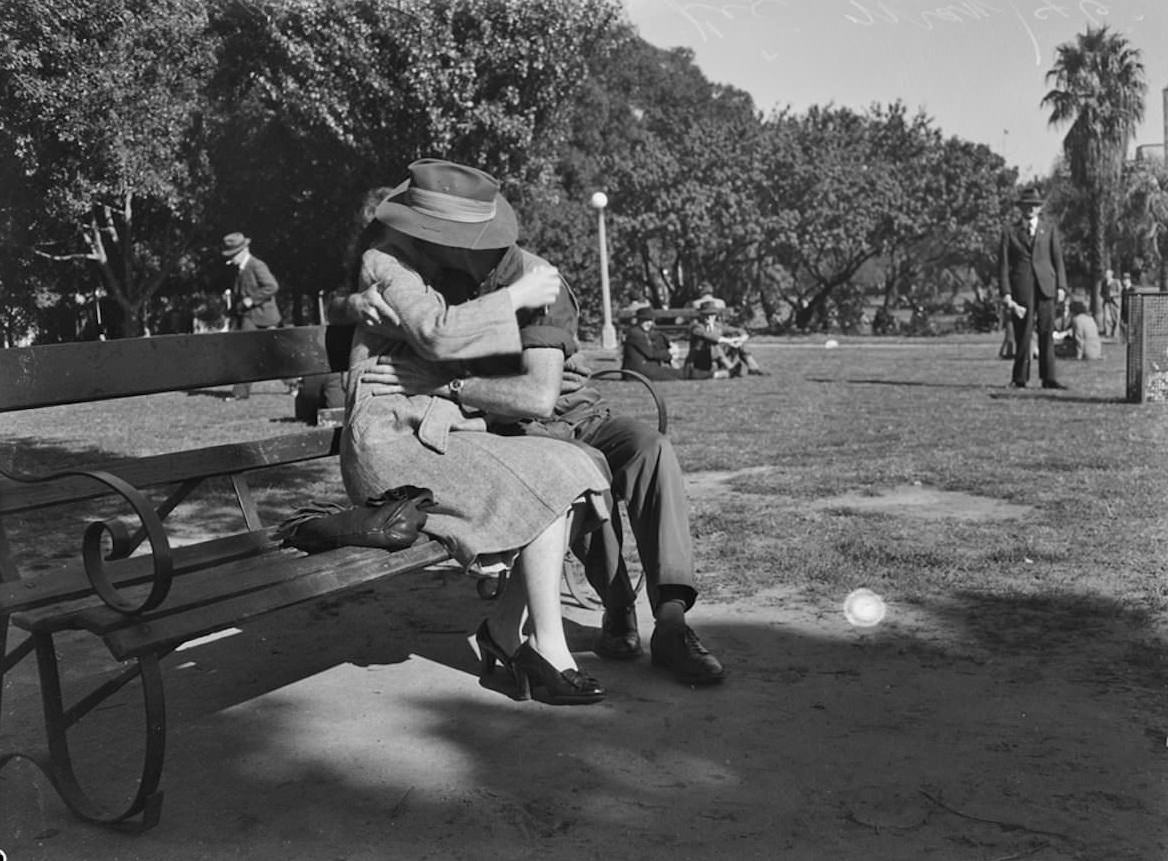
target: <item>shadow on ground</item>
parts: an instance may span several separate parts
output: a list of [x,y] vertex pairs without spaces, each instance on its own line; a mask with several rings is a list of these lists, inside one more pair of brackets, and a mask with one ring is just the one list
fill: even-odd
[[[0,772],[0,796],[9,858],[547,858],[930,858],[1147,859],[1162,856],[1168,833],[1160,817],[1166,784],[1163,725],[1157,707],[1168,650],[1141,618],[1104,599],[1009,600],[969,593],[937,605],[892,606],[884,626],[851,629],[838,612],[775,589],[746,603],[701,605],[693,619],[728,664],[731,678],[720,688],[691,690],[654,671],[647,662],[602,663],[587,651],[598,615],[569,609],[569,630],[583,662],[612,692],[605,703],[584,709],[521,703],[479,683],[467,635],[487,609],[466,578],[440,570],[268,617],[235,634],[184,650],[169,660],[170,734],[162,823],[140,837],[109,833],[73,820],[34,770],[21,764]],[[87,767],[106,775],[124,760],[116,742],[134,722],[131,702],[111,716]],[[35,735],[31,681],[23,676],[5,693],[9,736]]]

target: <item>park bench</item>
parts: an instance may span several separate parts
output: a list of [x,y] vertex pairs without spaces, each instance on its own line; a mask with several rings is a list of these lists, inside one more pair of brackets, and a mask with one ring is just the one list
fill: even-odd
[[[293,425],[294,431],[272,437],[108,462],[31,476],[0,475],[0,644],[5,644],[0,680],[25,658],[33,655],[37,667],[47,748],[43,751],[0,751],[0,767],[19,756],[37,764],[72,811],[86,821],[150,828],[159,821],[166,730],[162,659],[184,643],[234,627],[266,613],[444,562],[450,557],[442,544],[425,538],[398,552],[352,547],[311,555],[281,546],[273,525],[262,521],[249,477],[261,470],[337,457],[340,428]],[[351,330],[341,327],[295,327],[253,332],[169,336],[0,350],[0,413],[109,399],[319,374],[346,367]],[[142,689],[145,739],[136,792],[124,809],[106,809],[78,781],[70,748],[71,731],[119,690],[136,680]],[[79,531],[80,556],[53,570],[22,576],[17,569],[13,527],[22,516],[112,495],[120,498],[133,519],[101,519]],[[164,521],[176,507],[210,479],[230,486],[239,517],[225,532],[185,546],[173,546]],[[55,639],[85,631],[99,639],[122,667],[115,677],[92,682],[93,689],[66,704]],[[311,500],[292,500],[285,516]],[[46,556],[60,555],[61,547],[44,548]]]
[[[166,729],[162,660],[184,644],[240,625],[270,612],[449,561],[449,553],[438,541],[422,539],[400,552],[351,547],[310,555],[281,546],[273,524],[263,522],[250,479],[265,470],[303,465],[337,457],[341,430],[333,418],[261,440],[248,440],[19,475],[0,458],[0,681],[27,657],[36,661],[46,742],[44,751],[6,750],[0,734],[0,768],[17,757],[30,760],[43,771],[70,810],[86,821],[147,829],[159,821]],[[245,332],[169,336],[0,350],[0,413],[329,373],[346,368],[352,328],[312,326]],[[141,768],[132,800],[116,809],[94,800],[77,776],[69,741],[84,719],[133,682],[140,684],[144,714]],[[51,570],[22,575],[15,541],[21,516],[66,509],[80,502],[117,499],[134,520],[102,516],[79,531],[80,555]],[[167,517],[202,486],[226,483],[237,515],[234,523],[220,533],[179,547],[169,538]],[[121,667],[112,677],[90,680],[90,689],[66,704],[57,645],[60,637],[97,637]],[[608,368],[594,374],[598,379],[634,377],[646,386],[653,399],[661,432],[666,431],[665,405],[650,382],[635,373]],[[565,574],[569,590],[581,600],[582,579]],[[481,595],[492,598],[498,585],[479,581]],[[291,500],[284,517],[311,500]],[[60,558],[61,547],[45,547],[45,557]]]
[[[689,308],[654,308],[653,313],[655,328],[671,339],[687,337],[689,331],[695,320],[699,319],[701,315],[697,309]],[[624,310],[618,314],[617,319],[622,331],[635,322],[635,310]]]

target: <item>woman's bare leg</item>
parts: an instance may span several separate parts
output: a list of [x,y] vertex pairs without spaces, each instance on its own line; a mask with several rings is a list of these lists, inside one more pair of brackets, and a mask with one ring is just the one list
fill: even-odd
[[562,516],[552,523],[548,528],[521,551],[515,567],[516,578],[522,582],[533,630],[530,638],[531,644],[545,660],[560,670],[573,669],[577,666],[566,641],[561,610],[561,583],[568,530],[566,516]]

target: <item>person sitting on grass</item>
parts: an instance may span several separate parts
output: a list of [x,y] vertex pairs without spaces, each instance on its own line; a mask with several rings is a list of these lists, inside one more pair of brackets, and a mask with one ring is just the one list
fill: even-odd
[[677,380],[682,378],[683,373],[672,365],[675,355],[675,349],[666,336],[656,329],[652,307],[641,307],[636,310],[634,324],[628,327],[624,334],[622,368],[640,373],[649,379],[657,381]]
[[749,336],[745,332],[723,327],[719,320],[721,310],[715,302],[707,300],[698,308],[702,316],[691,326],[689,352],[686,362],[686,371],[689,378],[696,379],[738,377],[745,371],[752,375],[766,375],[745,345]]
[[1080,300],[1070,302],[1070,322],[1065,335],[1056,348],[1056,355],[1066,358],[1073,358],[1081,360],[1098,360],[1102,358],[1101,338],[1095,320],[1088,312],[1085,304]]

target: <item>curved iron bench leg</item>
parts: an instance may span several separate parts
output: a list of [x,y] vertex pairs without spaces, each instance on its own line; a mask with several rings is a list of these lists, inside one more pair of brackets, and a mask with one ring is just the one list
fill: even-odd
[[[73,707],[66,709],[63,700],[59,670],[51,635],[34,634],[48,744],[47,754],[9,753],[0,758],[0,767],[17,757],[27,759],[43,772],[68,808],[81,819],[97,824],[118,825],[145,830],[158,824],[163,794],[158,788],[161,780],[165,749],[165,712],[164,693],[158,656],[151,654],[140,657],[136,666],[113,683],[100,687]],[[81,786],[75,774],[67,737],[68,729],[89,711],[135,676],[141,677],[146,721],[146,742],[141,772],[135,796],[123,811],[110,811],[92,800]],[[126,821],[141,814],[141,823],[131,824]]]

